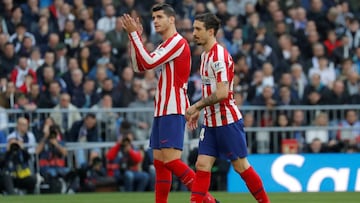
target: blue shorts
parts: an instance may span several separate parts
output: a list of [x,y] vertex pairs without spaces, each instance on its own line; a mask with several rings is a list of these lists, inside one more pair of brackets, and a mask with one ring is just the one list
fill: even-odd
[[209,127],[203,126],[200,132],[199,147],[199,154],[211,156],[219,158],[228,159],[232,161],[237,159],[246,157],[248,153],[247,152],[246,135],[244,129],[243,120],[241,119],[238,121],[225,126],[215,127]]
[[152,149],[173,148],[181,150],[183,149],[183,145],[185,129],[185,125],[186,121],[183,115],[175,114],[171,115],[168,115],[154,118],[150,140],[150,146]]

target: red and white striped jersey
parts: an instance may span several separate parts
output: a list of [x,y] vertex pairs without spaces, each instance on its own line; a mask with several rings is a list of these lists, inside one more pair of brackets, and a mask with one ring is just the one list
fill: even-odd
[[189,100],[187,94],[187,82],[190,74],[191,64],[191,52],[187,41],[181,35],[177,33],[162,43],[151,53],[145,50],[140,35],[136,32],[130,33],[131,49],[131,58],[132,66],[135,72],[140,72],[156,68],[161,68],[160,75],[159,74],[158,84],[155,96],[155,109],[154,116],[156,117],[173,114],[185,114],[186,109],[189,107]]
[[229,86],[229,92],[228,97],[220,102],[210,106],[206,106],[204,109],[205,113],[204,121],[204,125],[210,127],[223,126],[237,121],[243,117],[235,103],[233,96],[234,63],[232,57],[225,48],[220,45],[216,43],[211,49],[208,53],[203,52],[201,56],[201,65],[200,70],[202,81],[202,93],[204,98],[208,97],[216,91],[216,84],[219,82],[223,82],[227,81]]

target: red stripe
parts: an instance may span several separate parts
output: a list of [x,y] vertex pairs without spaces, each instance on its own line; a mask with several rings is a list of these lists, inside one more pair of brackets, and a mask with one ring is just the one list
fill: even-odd
[[170,96],[170,94],[172,86],[172,82],[171,78],[172,79],[171,75],[172,73],[170,67],[168,63],[165,64],[166,77],[167,81],[166,79],[165,89],[166,87],[165,92],[166,90],[165,95],[165,103],[163,109],[163,115],[166,115],[167,110],[167,106],[171,104],[168,103]]
[[159,77],[158,88],[158,92],[155,98],[156,112],[156,114],[154,115],[159,116],[160,114],[160,105],[161,101],[162,97],[161,99],[162,85],[163,82],[162,77],[162,71]]
[[181,107],[181,103],[180,99],[181,101],[180,95],[180,91],[179,87],[175,87],[174,85],[175,89],[175,98],[176,96],[175,100],[176,98],[177,113],[182,114]]

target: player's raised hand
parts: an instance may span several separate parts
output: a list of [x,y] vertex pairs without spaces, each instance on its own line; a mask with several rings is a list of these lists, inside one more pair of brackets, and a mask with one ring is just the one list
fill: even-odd
[[135,21],[137,24],[137,30],[140,35],[142,35],[143,31],[143,27],[140,21],[139,17],[137,17]]
[[138,19],[136,20],[133,18],[128,14],[124,14],[121,18],[123,24],[123,28],[129,33],[136,31],[138,31],[142,33],[142,27],[143,26],[139,27],[139,23],[141,25]]

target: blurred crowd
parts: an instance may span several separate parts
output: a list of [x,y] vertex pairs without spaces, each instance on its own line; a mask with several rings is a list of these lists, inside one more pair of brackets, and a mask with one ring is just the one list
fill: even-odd
[[[266,132],[260,135],[250,132],[248,138],[251,153],[282,153],[281,144],[283,139],[297,139],[299,152],[357,152],[360,141],[360,130],[359,109],[345,111],[317,112],[312,121],[304,111],[282,111],[274,117],[268,114],[276,106],[303,105],[339,105],[360,103],[360,32],[359,28],[360,4],[355,0],[196,0],[147,0],[0,0],[0,143],[7,143],[7,149],[3,149],[1,181],[14,186],[4,189],[10,194],[15,193],[13,188],[22,188],[33,194],[37,184],[40,188],[46,183],[63,186],[61,190],[92,191],[98,186],[120,185],[123,191],[153,190],[154,173],[151,163],[151,154],[145,149],[131,145],[132,140],[147,140],[152,123],[152,115],[141,112],[131,112],[124,115],[113,113],[112,108],[122,108],[153,107],[153,99],[157,83],[157,70],[134,74],[129,61],[128,38],[119,16],[128,13],[135,18],[139,17],[144,29],[142,39],[147,50],[151,51],[162,41],[154,29],[150,10],[152,5],[163,2],[171,4],[177,12],[177,29],[189,42],[193,56],[188,91],[191,104],[201,98],[201,79],[199,73],[201,48],[193,42],[192,23],[196,14],[207,12],[215,13],[223,22],[217,36],[217,41],[227,48],[233,57],[235,66],[234,97],[239,107],[254,105],[266,107],[269,111],[262,111],[260,115],[249,111],[243,112],[245,127],[338,126],[348,131],[330,131],[326,130]],[[114,141],[116,145],[107,152],[97,149],[76,151],[75,170],[68,168],[65,157],[69,155],[64,142],[95,142]],[[31,172],[33,165],[24,164],[33,159],[34,154],[39,155],[40,177]],[[13,117],[4,112],[8,109],[20,109],[27,113],[20,117]],[[51,109],[51,113],[39,116],[30,113],[38,109]],[[95,113],[81,114],[81,109],[94,110]],[[16,128],[10,128],[8,123],[16,123]],[[31,146],[25,148],[24,143]],[[79,187],[79,183],[87,187]]]

